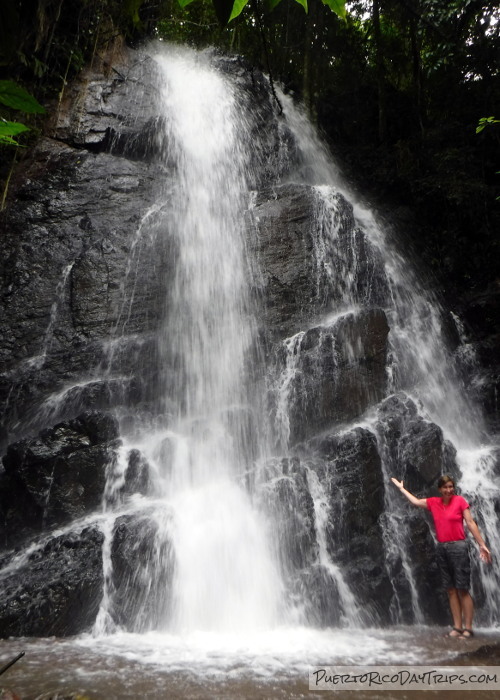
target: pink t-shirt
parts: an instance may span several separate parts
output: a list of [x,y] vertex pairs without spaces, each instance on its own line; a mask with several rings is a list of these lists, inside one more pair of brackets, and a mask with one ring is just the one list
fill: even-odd
[[439,542],[445,542],[461,540],[465,540],[465,535],[463,523],[463,511],[470,507],[466,500],[461,496],[457,495],[453,495],[449,503],[445,505],[441,497],[433,497],[427,498],[427,507],[433,517],[436,531],[436,535]]

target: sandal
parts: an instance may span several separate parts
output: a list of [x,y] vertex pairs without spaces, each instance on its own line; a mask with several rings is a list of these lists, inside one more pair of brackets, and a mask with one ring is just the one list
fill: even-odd
[[[444,637],[457,638],[461,638],[463,635],[463,630],[459,628],[453,627],[451,631],[443,636],[446,636]],[[458,634],[454,634],[455,631]]]
[[469,639],[473,637],[474,635],[474,633],[472,629],[470,629],[464,628],[463,632],[462,633],[462,638],[467,639]]

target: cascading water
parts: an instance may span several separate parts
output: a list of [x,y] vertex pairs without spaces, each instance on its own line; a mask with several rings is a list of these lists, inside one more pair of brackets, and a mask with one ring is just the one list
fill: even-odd
[[[157,542],[145,567],[145,579],[159,575],[157,558],[162,539],[169,543],[162,566],[173,570],[170,606],[162,605],[152,627],[186,633],[196,630],[234,630],[267,628],[277,622],[282,583],[271,553],[265,519],[254,507],[242,480],[250,465],[249,458],[257,451],[256,436],[249,433],[248,422],[255,411],[246,374],[254,331],[249,293],[242,213],[247,195],[248,147],[244,131],[236,125],[237,102],[231,87],[202,57],[193,61],[193,54],[180,54],[156,57],[163,77],[164,139],[169,159],[176,164],[177,176],[174,188],[167,192],[155,225],[168,236],[176,253],[175,276],[167,302],[168,317],[160,334],[158,349],[162,394],[160,414],[170,411],[167,428],[143,434],[140,448],[156,471],[150,508],[158,527]],[[164,374],[171,361],[175,369],[174,377]],[[113,590],[106,596],[105,607],[113,604]],[[101,611],[99,627],[107,615]]]
[[[500,544],[498,522],[493,512],[499,495],[495,474],[494,445],[488,445],[482,416],[460,374],[460,369],[447,347],[444,326],[444,314],[433,294],[424,292],[413,270],[388,241],[374,215],[347,187],[306,120],[284,97],[288,119],[298,140],[302,159],[300,180],[316,186],[318,227],[315,251],[319,278],[326,278],[333,292],[336,319],[355,314],[357,309],[383,306],[390,325],[387,373],[387,393],[403,390],[415,400],[425,421],[433,421],[442,428],[445,437],[456,449],[455,461],[445,456],[441,466],[460,469],[462,491],[472,499],[473,509],[487,540],[495,551]],[[389,483],[390,476],[400,473],[397,456],[391,456],[385,444],[384,429],[373,413],[367,412],[363,418],[364,424],[375,432],[386,482],[385,511],[382,518],[386,551],[386,564],[393,578],[391,558],[395,557],[405,572],[414,620],[419,623],[424,621],[412,565],[408,555],[412,527],[403,513],[406,506],[399,504]],[[491,623],[498,619],[499,591],[493,581],[499,581],[498,561],[490,567],[475,570],[487,592],[488,609],[482,612],[482,619]],[[287,406],[293,391],[290,372],[283,372],[274,389],[278,396],[277,427],[279,435],[288,424]],[[342,223],[338,210],[339,193],[353,204],[356,229],[346,248],[338,237]],[[293,365],[294,373],[300,365],[300,341],[297,336],[284,341],[287,351],[286,367]],[[398,593],[395,589],[393,621],[402,619],[397,610]],[[324,326],[332,325],[332,318],[325,314]]]

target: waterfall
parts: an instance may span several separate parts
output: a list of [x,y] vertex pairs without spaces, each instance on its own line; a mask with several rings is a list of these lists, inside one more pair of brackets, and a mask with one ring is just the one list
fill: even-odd
[[[161,77],[162,118],[158,138],[165,143],[165,157],[176,166],[175,186],[167,185],[160,205],[141,222],[140,235],[147,235],[153,224],[156,240],[165,235],[176,258],[175,276],[165,303],[167,314],[158,338],[159,396],[158,414],[165,417],[165,426],[158,431],[152,427],[142,434],[140,447],[155,475],[149,506],[157,535],[150,562],[144,562],[144,580],[160,575],[162,567],[173,570],[170,605],[161,604],[153,628],[187,633],[197,630],[233,630],[269,628],[277,623],[282,583],[272,553],[265,516],[256,509],[242,479],[253,455],[265,452],[265,445],[258,445],[259,431],[248,425],[255,422],[252,388],[246,376],[253,363],[252,352],[255,330],[242,217],[248,205],[249,140],[244,124],[237,123],[238,101],[233,87],[211,66],[207,57],[180,50],[155,56]],[[107,478],[120,486],[127,465]],[[165,562],[156,562],[163,542],[168,542]],[[126,624],[133,629],[145,628],[140,618]],[[102,604],[113,607],[113,593],[108,591]],[[143,513],[146,505],[141,502],[138,509]]]
[[[264,76],[213,53],[155,46],[144,62],[154,114],[135,143],[134,158],[147,138],[141,178],[153,170],[156,180],[127,213],[127,236],[117,235],[105,256],[93,255],[90,268],[101,281],[78,308],[79,288],[91,283],[84,255],[73,249],[50,301],[41,352],[24,362],[26,372],[48,367],[53,373],[15,429],[50,426],[66,417],[69,423],[88,407],[110,412],[102,444],[93,444],[94,422],[83,440],[91,455],[75,461],[75,470],[107,464],[100,512],[95,503],[61,530],[53,530],[24,554],[9,554],[0,576],[13,592],[33,550],[39,558],[63,532],[98,554],[100,597],[91,635],[81,635],[76,643],[114,654],[142,648],[145,656],[178,669],[233,669],[259,658],[260,670],[291,660],[294,670],[329,658],[359,662],[384,657],[388,644],[377,633],[394,625],[445,623],[446,607],[433,563],[433,533],[425,513],[415,513],[389,482],[394,474],[425,497],[442,470],[454,473],[492,550],[500,551],[495,455],[479,409],[470,398],[467,385],[476,366],[464,352],[448,349],[446,313],[390,237],[385,223],[351,191],[305,117],[288,96],[280,95],[285,114],[279,114]],[[491,568],[474,563],[474,594],[480,602],[479,623],[495,625],[500,609],[500,563],[496,557]],[[73,361],[68,381],[50,361],[74,330],[76,312],[80,325],[73,348],[84,347],[87,365]],[[34,445],[47,463],[54,442],[62,465],[78,436],[57,425]],[[54,488],[67,497],[53,471],[43,471],[34,491],[45,514]],[[135,171],[124,156],[128,120],[107,144],[128,178]],[[95,326],[84,324],[87,306],[97,319]],[[111,301],[101,309],[98,302],[105,287]],[[98,266],[113,283],[104,287]]]
[[[433,293],[425,289],[409,263],[384,233],[384,225],[375,214],[348,186],[305,116],[283,95],[286,114],[299,145],[300,157],[296,180],[315,186],[317,219],[315,250],[318,278],[325,277],[335,300],[329,316],[327,306],[322,325],[328,327],[357,309],[378,306],[384,308],[390,326],[386,394],[403,391],[415,401],[420,415],[427,424],[433,421],[456,451],[454,460],[443,456],[442,471],[459,469],[461,491],[471,500],[473,512],[488,543],[495,551],[500,544],[500,532],[494,512],[499,496],[496,474],[495,445],[489,443],[481,411],[471,396],[469,382],[477,368],[469,356],[464,364],[461,356],[467,352],[461,345],[456,358],[448,348],[445,326],[452,318],[460,333],[461,321],[452,315],[448,318]],[[389,482],[390,476],[398,473],[398,458],[387,450],[383,428],[372,410],[360,418],[376,437],[386,484],[385,513],[382,518],[386,562],[392,581],[391,559],[395,558],[403,569],[414,620],[421,623],[424,619],[412,564],[408,556],[412,535],[412,528]],[[301,364],[299,335],[282,341],[287,350],[286,370],[274,387],[279,407],[275,419],[277,432],[281,435],[293,403],[294,387],[289,368],[296,374]],[[495,622],[500,601],[498,588],[492,581],[499,581],[498,561],[489,567],[475,567],[475,576],[480,579],[488,601],[488,610],[480,614],[485,621]],[[339,196],[343,196],[352,204],[354,217],[353,234],[346,249],[339,237]],[[402,620],[398,610],[398,591],[394,592],[392,620]],[[462,373],[464,366],[470,375]]]

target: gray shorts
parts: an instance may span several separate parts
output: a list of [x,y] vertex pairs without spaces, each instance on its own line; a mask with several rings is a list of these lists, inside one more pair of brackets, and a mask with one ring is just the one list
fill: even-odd
[[450,542],[438,543],[436,552],[438,566],[442,579],[443,585],[446,589],[453,588],[468,590],[470,587],[470,577],[471,573],[468,540],[460,540]]

